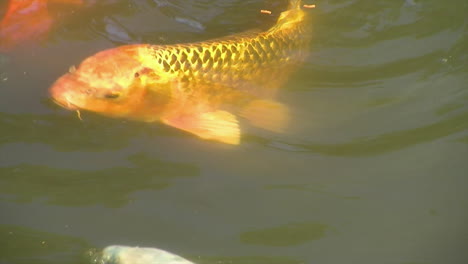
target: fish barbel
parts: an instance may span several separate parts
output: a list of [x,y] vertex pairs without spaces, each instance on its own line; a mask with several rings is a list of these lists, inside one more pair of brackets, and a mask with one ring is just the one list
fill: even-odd
[[158,121],[204,138],[231,144],[240,144],[240,130],[237,116],[243,117],[255,126],[278,132],[284,131],[288,120],[288,107],[273,100],[277,88],[284,84],[289,76],[304,58],[309,38],[304,21],[306,14],[302,9],[300,0],[289,0],[289,9],[281,13],[275,25],[267,31],[251,31],[208,41],[184,44],[166,45],[133,44],[102,51],[84,60],[77,68],[73,68],[54,83],[50,91],[54,101],[66,108],[73,110],[82,109],[113,117],[131,119],[149,122]]

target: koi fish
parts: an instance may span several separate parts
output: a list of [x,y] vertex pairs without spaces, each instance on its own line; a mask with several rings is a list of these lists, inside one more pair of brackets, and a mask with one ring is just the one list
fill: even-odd
[[0,51],[5,51],[10,50],[29,41],[42,38],[50,31],[54,18],[49,14],[48,7],[50,2],[57,3],[64,3],[78,5],[84,4],[82,0],[10,0],[8,4],[7,10],[3,18],[0,22]]
[[141,44],[127,45],[102,51],[84,60],[77,68],[73,68],[54,83],[50,89],[53,100],[63,107],[72,110],[87,110],[111,117],[131,119],[148,122],[159,121],[170,126],[189,132],[202,138],[232,144],[240,144],[240,130],[238,116],[247,119],[252,125],[272,131],[284,132],[288,121],[288,108],[273,99],[277,89],[286,82],[288,77],[304,58],[309,40],[305,24],[306,12],[300,7],[301,0],[289,0],[289,9],[281,13],[275,25],[266,31],[250,31],[212,40],[193,43],[169,45],[159,45]]
[[99,263],[108,264],[154,264],[158,263],[171,264],[194,264],[194,263],[186,259],[172,253],[157,248],[133,247],[124,246],[116,245],[105,247],[99,259]]

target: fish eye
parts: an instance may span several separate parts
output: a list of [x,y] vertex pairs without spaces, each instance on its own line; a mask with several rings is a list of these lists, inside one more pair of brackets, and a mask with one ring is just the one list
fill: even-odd
[[104,96],[105,98],[110,99],[115,99],[119,97],[120,95],[119,93],[115,92],[108,92],[110,93],[106,93]]
[[139,72],[135,72],[134,75],[135,78],[137,78],[141,75],[140,74]]

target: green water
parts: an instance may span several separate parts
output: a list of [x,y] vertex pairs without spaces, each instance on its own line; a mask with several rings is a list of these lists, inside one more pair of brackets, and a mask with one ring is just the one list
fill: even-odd
[[261,264],[340,263],[379,264],[468,264],[468,17],[468,2],[464,0],[437,1],[369,0],[308,1],[318,6],[310,11],[313,39],[307,61],[280,92],[279,100],[290,106],[293,116],[289,131],[283,136],[247,127],[240,146],[229,146],[203,140],[164,125],[131,122],[82,113],[83,120],[51,103],[47,91],[53,81],[75,64],[97,51],[128,43],[175,43],[208,39],[270,24],[273,19],[257,11],[267,8],[277,15],[285,1],[238,1],[127,0],[107,1],[59,20],[46,40],[26,49],[0,55],[0,263],[91,263],[90,252],[114,244],[163,248],[201,264],[217,263]]

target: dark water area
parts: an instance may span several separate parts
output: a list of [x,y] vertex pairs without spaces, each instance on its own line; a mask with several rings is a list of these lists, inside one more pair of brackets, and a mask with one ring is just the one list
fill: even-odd
[[[56,20],[46,38],[0,54],[0,247],[0,263],[92,263],[91,253],[109,245],[156,247],[178,254],[198,264],[219,263],[247,264],[356,263],[409,264],[468,263],[468,99],[468,2],[460,0],[440,1],[398,0],[394,1],[346,0],[304,1],[318,6],[309,10],[312,39],[307,60],[279,92],[279,100],[291,108],[292,120],[287,132],[278,134],[246,126],[239,147],[204,140],[159,123],[142,123],[109,118],[84,112],[80,121],[75,114],[52,103],[48,91],[53,82],[72,66],[98,51],[130,43],[172,44],[206,40],[256,28],[269,28],[286,5],[286,1],[236,0],[217,1],[147,0],[107,0],[81,7],[61,5],[52,10]],[[259,13],[260,9],[272,10],[272,16]]]

